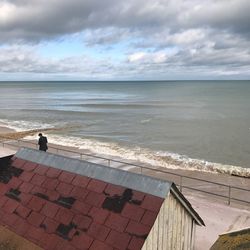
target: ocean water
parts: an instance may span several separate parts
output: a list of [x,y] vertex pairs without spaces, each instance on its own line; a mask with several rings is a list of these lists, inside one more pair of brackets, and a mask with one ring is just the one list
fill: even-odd
[[149,82],[0,82],[0,124],[6,125],[19,131],[56,127],[63,129],[45,132],[49,141],[64,145],[75,146],[97,153],[134,160],[162,167],[166,166],[224,172],[235,172],[250,173],[250,81],[177,81],[155,82]]

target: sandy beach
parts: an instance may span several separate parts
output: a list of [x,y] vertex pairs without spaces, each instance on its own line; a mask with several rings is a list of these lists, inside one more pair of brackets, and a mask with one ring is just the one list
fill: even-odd
[[[245,204],[243,204],[232,202],[231,206],[227,206],[227,199],[223,199],[197,192],[194,192],[189,189],[183,189],[184,194],[192,205],[204,220],[206,227],[197,227],[196,238],[196,250],[208,250],[218,237],[219,234],[229,231],[236,230],[247,227],[250,227],[250,207]],[[219,186],[208,184],[205,185],[197,180],[187,178],[189,177],[201,179],[248,189],[250,189],[250,179],[223,174],[202,172],[203,171],[192,171],[177,169],[167,169],[168,173],[169,174],[147,170],[143,170],[143,174],[150,175],[157,178],[162,178],[174,182],[178,185],[180,181],[180,177],[170,173],[182,175],[187,177],[182,179],[182,185],[206,191],[219,192],[219,194],[225,195],[228,191]],[[0,126],[0,137],[1,141],[13,140],[20,139],[26,136],[35,134],[41,130],[36,130],[21,132],[17,132],[4,126]],[[77,157],[77,153],[84,153],[88,154],[92,152],[83,151],[76,148],[71,148],[53,144],[49,144],[49,152],[56,153],[60,153],[60,150],[67,150],[77,152],[75,156],[73,153],[67,152],[68,156],[72,157]],[[0,153],[0,157],[7,155],[14,154],[17,149],[5,145],[4,149],[1,145]],[[128,167],[113,163],[110,166],[132,171],[139,172],[138,168]],[[108,164],[103,160],[84,156],[83,159],[102,164]],[[33,141],[33,144],[23,144],[18,146],[29,146],[36,147],[36,141]],[[156,168],[155,170],[167,170],[160,168]],[[244,200],[245,197],[240,197]]]

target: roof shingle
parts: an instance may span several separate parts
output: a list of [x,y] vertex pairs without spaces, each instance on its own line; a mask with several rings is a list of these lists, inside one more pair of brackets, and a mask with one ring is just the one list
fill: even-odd
[[[21,173],[15,176],[11,175],[8,181],[0,181],[0,224],[5,224],[12,230],[45,249],[64,249],[73,250],[90,249],[101,250],[123,249],[140,250],[153,224],[159,210],[164,199],[153,195],[96,179],[43,165],[21,159],[15,157],[8,168],[14,167]],[[13,195],[8,195],[11,191]]]

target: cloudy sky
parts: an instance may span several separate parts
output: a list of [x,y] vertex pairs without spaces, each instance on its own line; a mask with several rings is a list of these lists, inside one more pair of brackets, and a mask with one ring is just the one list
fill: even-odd
[[125,0],[10,0],[0,0],[0,80],[150,80],[203,79],[250,79],[250,0]]

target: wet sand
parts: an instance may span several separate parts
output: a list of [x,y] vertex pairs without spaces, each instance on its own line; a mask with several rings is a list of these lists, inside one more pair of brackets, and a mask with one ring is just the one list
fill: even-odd
[[12,133],[16,131],[7,127],[1,126],[0,127],[0,135],[5,134]]
[[16,140],[21,139],[27,136],[31,136],[37,134],[41,132],[52,131],[56,131],[64,129],[65,128],[52,128],[40,129],[36,129],[24,131],[18,132],[12,129],[6,127],[0,126],[0,140],[7,140],[5,139]]
[[[228,201],[227,199],[219,198],[213,196],[183,188],[183,192],[186,197],[203,219],[207,227],[197,227],[196,236],[196,250],[207,250],[214,243],[220,233],[223,233],[233,229],[237,230],[246,227],[250,227],[250,206],[243,204],[232,202],[230,207],[226,205]],[[226,174],[210,173],[199,171],[160,168],[154,167],[157,170],[164,170],[170,172],[168,173],[162,173],[151,170],[143,170],[142,173],[148,175],[158,178],[160,178],[180,184],[180,176],[172,175],[171,173],[188,176],[181,180],[183,186],[186,186],[199,189],[199,190],[217,192],[222,195],[227,195],[229,190],[225,187],[217,186],[213,184],[205,183],[197,180],[186,178],[189,177],[200,178],[200,179],[243,188],[250,190],[250,178],[237,177]],[[53,130],[54,129],[42,130],[36,130],[21,132],[15,132],[15,131],[2,126],[0,129],[0,139],[1,141],[20,139],[28,135],[33,135],[39,132],[44,132]],[[79,153],[91,154],[92,152],[80,150],[76,148],[62,146],[53,144],[49,144],[49,152],[54,153],[61,154],[79,159]],[[111,163],[111,167],[116,167],[125,170],[129,170],[135,172],[139,172],[142,170],[130,166],[126,164]],[[82,156],[82,159],[88,161],[106,165],[108,164],[107,160],[98,159],[88,156]],[[18,146],[37,148],[37,141],[33,141],[33,145],[28,142]],[[244,200],[248,198],[249,192],[241,194],[240,198]],[[6,145],[3,149],[0,144],[0,152],[7,150]],[[11,147],[12,152],[14,152],[18,149]],[[66,152],[62,150],[68,150],[73,152]],[[234,189],[232,192],[236,192]]]

